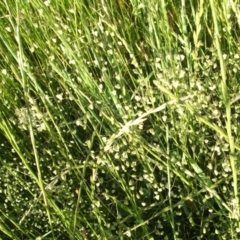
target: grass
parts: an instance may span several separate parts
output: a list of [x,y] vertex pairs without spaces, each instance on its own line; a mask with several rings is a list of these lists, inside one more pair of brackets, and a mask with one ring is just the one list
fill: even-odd
[[0,190],[1,194],[0,213],[0,239],[80,239],[84,240],[95,239],[149,239],[187,239],[239,239],[240,225],[239,202],[239,118],[240,114],[239,101],[240,86],[239,82],[240,60],[239,36],[240,16],[239,5],[233,1],[212,0],[207,3],[203,1],[126,0],[76,1],[53,0],[41,1],[5,1],[0,2],[0,94]]

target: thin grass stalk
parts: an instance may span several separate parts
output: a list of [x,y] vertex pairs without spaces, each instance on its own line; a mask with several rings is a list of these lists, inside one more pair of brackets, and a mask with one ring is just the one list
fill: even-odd
[[[170,218],[171,218],[170,222],[172,227],[173,235],[174,239],[176,240],[177,238],[176,234],[175,225],[174,215],[172,201],[172,196],[171,187],[172,189],[171,182],[171,176],[170,178],[171,170],[171,163],[168,157],[167,161],[167,170],[168,188],[168,197],[170,209]],[[169,139],[169,130],[167,125],[166,128],[166,138],[167,150],[167,154],[169,157],[170,152]]]
[[215,41],[214,41],[217,51],[220,64],[221,75],[222,79],[221,83],[221,87],[226,113],[227,120],[226,122],[226,126],[228,138],[228,140],[230,148],[230,157],[229,155],[232,172],[233,179],[234,197],[235,197],[234,202],[234,208],[233,215],[232,217],[238,221],[238,226],[240,229],[240,225],[239,204],[238,193],[237,172],[236,165],[235,148],[234,139],[232,135],[231,115],[231,111],[230,100],[227,88],[226,66],[225,65],[221,48],[220,39],[220,33],[218,24],[218,20],[216,14],[214,1],[210,0],[210,2],[212,14],[214,24],[215,32]]
[[[164,1],[166,0],[161,0],[161,9],[163,12],[163,18],[166,29],[166,33],[169,33],[170,31],[170,26],[168,18],[168,14],[166,6],[168,4]],[[166,55],[170,53],[168,52],[171,52],[172,47],[171,43],[172,43],[171,35],[169,34],[167,34],[163,37],[166,37],[167,43]],[[157,35],[156,38],[157,46],[160,50],[162,43],[159,43],[157,39]],[[159,26],[160,30],[162,26]]]
[[53,239],[55,239],[54,234],[54,230],[52,224],[51,216],[46,192],[44,186],[42,178],[40,163],[38,152],[36,146],[33,128],[31,114],[29,105],[27,81],[25,76],[23,47],[22,46],[20,34],[20,27],[19,6],[19,0],[17,0],[16,3],[16,14],[17,12],[16,21],[16,25],[15,29],[16,39],[18,46],[18,62],[22,80],[23,86],[24,96],[26,105],[28,121],[29,131],[35,159],[38,173],[38,180],[37,182],[40,188],[43,195],[43,198],[48,218],[50,226],[52,233]]
[[[80,203],[82,199],[81,200],[81,196],[84,184],[85,184],[84,181],[86,173],[86,169],[89,161],[90,153],[87,157],[85,164],[84,163],[81,179],[82,177],[82,183],[80,183],[80,186],[78,190],[77,191],[77,201],[74,213],[73,224],[73,239],[75,239],[76,230],[77,226],[77,220],[79,208]],[[92,138],[90,149],[92,148],[93,140],[95,136],[95,132],[94,131]],[[94,198],[94,196],[92,193],[92,198]]]
[[[1,217],[0,216],[0,221],[4,223],[0,223],[0,231],[10,238],[15,240],[16,239],[20,239],[12,233],[12,231],[5,226],[5,220]],[[3,215],[2,211],[1,214],[2,215]]]
[[201,19],[202,19],[203,14],[204,10],[204,6],[203,5],[204,1],[202,0],[200,0],[198,9],[196,13],[195,20],[195,26],[196,28],[194,32],[193,33],[194,49],[192,57],[193,59],[193,67],[195,71],[198,67],[198,52],[201,46],[200,34],[202,29]]
[[188,69],[190,73],[192,70],[192,66],[191,55],[191,46],[189,42],[188,36],[187,23],[186,19],[187,17],[186,8],[186,4],[185,0],[181,0],[181,13],[182,27],[182,31],[183,37],[186,56]]

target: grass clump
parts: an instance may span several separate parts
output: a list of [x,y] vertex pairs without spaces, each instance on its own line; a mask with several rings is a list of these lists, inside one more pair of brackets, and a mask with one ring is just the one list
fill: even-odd
[[197,239],[239,239],[240,223],[238,191],[239,187],[239,98],[239,21],[240,17],[239,6],[234,2],[213,0],[208,3],[191,1],[111,1],[107,0],[95,1],[5,1],[0,3],[1,18],[0,25],[0,73],[1,77],[0,88],[1,93],[0,106],[0,187],[1,197],[0,238],[5,239]]

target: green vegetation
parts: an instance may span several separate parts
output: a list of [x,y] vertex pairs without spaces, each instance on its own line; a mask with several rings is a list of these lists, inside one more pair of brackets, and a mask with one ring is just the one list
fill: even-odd
[[144,239],[148,240],[159,239],[208,239],[240,239],[239,185],[240,117],[240,6],[234,0],[169,0],[80,0],[48,0],[44,1],[30,0],[2,0],[0,4],[0,196],[0,239],[62,239],[103,240]]

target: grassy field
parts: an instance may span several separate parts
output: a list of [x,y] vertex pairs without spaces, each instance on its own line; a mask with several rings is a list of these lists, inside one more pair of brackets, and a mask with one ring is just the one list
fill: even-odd
[[188,240],[240,239],[239,185],[240,131],[240,7],[235,0],[169,0],[48,0],[44,1],[30,0],[2,0],[0,6],[0,239],[6,239],[107,240],[141,239]]

